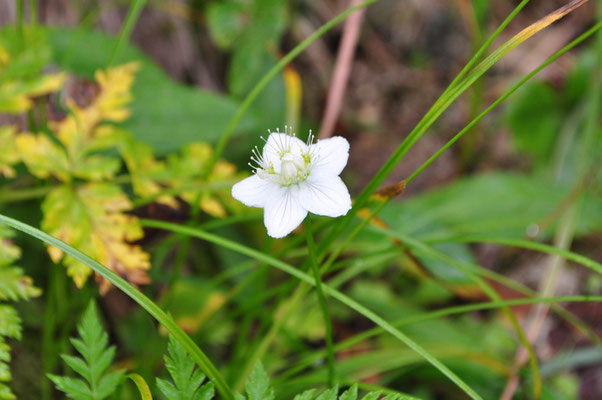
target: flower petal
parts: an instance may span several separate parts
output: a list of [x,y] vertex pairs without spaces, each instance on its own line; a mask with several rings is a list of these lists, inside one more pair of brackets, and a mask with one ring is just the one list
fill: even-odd
[[293,154],[302,156],[300,155],[307,150],[307,145],[302,141],[296,137],[288,134],[276,132],[270,134],[263,149],[263,156],[266,162],[273,164],[276,173],[280,173],[281,159],[281,153],[287,151]]
[[312,145],[316,159],[312,165],[313,170],[319,173],[326,172],[331,175],[339,175],[347,164],[350,146],[348,141],[345,138],[338,136],[322,140]]
[[300,184],[299,196],[299,200],[303,207],[310,212],[319,215],[334,217],[345,215],[351,207],[351,199],[347,188],[339,176],[333,175],[315,174],[313,170],[308,179]]
[[266,180],[261,179],[255,174],[233,185],[232,190],[232,196],[237,200],[250,207],[263,207],[268,200],[273,197],[273,194],[279,189],[278,185]]
[[295,229],[303,221],[307,214],[307,210],[300,205],[298,198],[299,187],[295,185],[288,187],[280,187],[265,204],[264,215],[264,223],[267,229],[268,235],[275,238],[281,238],[287,235]]

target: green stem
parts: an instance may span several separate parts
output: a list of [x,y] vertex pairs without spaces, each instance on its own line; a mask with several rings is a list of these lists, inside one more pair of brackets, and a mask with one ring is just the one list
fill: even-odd
[[114,48],[110,59],[108,65],[108,67],[112,66],[117,60],[121,53],[123,47],[126,41],[128,40],[132,30],[146,1],[147,0],[133,0],[130,7],[126,20],[122,27],[116,44]]
[[[455,306],[411,316],[392,322],[393,327],[400,328],[413,324],[453,315],[477,311],[497,309],[507,307],[546,303],[575,302],[602,302],[602,296],[574,295],[576,296],[538,297],[525,298]],[[376,327],[369,330],[362,332],[335,345],[335,351],[342,351],[381,334],[386,332],[380,327]],[[303,370],[321,358],[325,356],[327,350],[322,350],[313,353],[299,362],[296,366],[279,375],[276,381],[285,382],[297,373]]]
[[218,370],[209,359],[187,334],[178,326],[174,320],[150,299],[116,273],[80,251],[57,239],[31,226],[6,216],[0,214],[0,223],[4,224],[38,239],[61,250],[89,267],[106,279],[136,302],[160,323],[185,348],[205,374],[214,381],[218,391],[224,399],[230,400],[234,399],[233,393]]
[[38,21],[37,4],[37,0],[29,0],[30,21],[30,24],[35,27],[37,25]]
[[18,46],[20,51],[24,50],[25,45],[24,32],[24,5],[23,0],[17,0],[16,5],[16,16],[17,34]]
[[359,4],[344,11],[323,25],[294,48],[285,56],[269,71],[264,75],[260,81],[256,84],[243,101],[230,121],[217,144],[211,161],[207,170],[208,175],[217,161],[225,149],[227,144],[230,139],[235,128],[249,107],[260,93],[279,72],[311,44],[354,12],[364,8],[374,3],[379,0],[367,0]]
[[[530,26],[508,40],[470,71],[463,80],[456,78],[399,146],[368,184],[358,197],[350,211],[335,226],[321,244],[320,249],[320,254],[348,227],[356,213],[365,205],[369,198],[376,190],[417,141],[436,120],[455,100],[489,69],[507,54],[527,39],[546,27],[559,18],[553,19],[546,17]],[[476,62],[476,56],[468,64]],[[559,14],[561,18],[566,14]]]
[[305,226],[308,249],[308,253],[310,261],[310,265],[314,275],[315,281],[315,286],[320,307],[323,315],[326,331],[326,343],[328,351],[328,355],[327,359],[328,363],[328,373],[327,386],[331,388],[334,384],[335,374],[335,364],[333,344],[333,333],[331,319],[325,295],[323,291],[320,272],[316,258],[316,254],[312,231],[311,227],[310,218],[306,218],[305,222]]
[[409,184],[419,174],[440,156],[444,152],[456,142],[465,134],[469,132],[475,125],[491,111],[534,76],[543,69],[577,45],[592,35],[602,27],[602,23],[599,23],[572,41],[519,81],[495,101],[475,118],[464,128],[459,132],[439,150],[406,179],[406,184]]
[[[483,399],[474,390],[440,361],[411,339],[377,314],[339,291],[327,285],[323,285],[323,292],[380,326],[426,360],[473,399]],[[143,219],[139,221],[144,226],[167,230],[196,237],[264,262],[310,285],[315,285],[315,278],[282,261],[236,242],[207,232],[192,228],[160,221]]]

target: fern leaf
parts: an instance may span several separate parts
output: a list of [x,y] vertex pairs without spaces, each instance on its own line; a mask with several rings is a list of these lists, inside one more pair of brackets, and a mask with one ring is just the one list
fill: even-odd
[[346,391],[339,397],[339,400],[357,400],[358,394],[358,385],[354,384]]
[[245,387],[247,395],[247,400],[274,400],[274,392],[270,387],[270,383],[266,371],[265,371],[261,362],[258,362],[254,370],[251,374],[247,382]]
[[337,400],[338,389],[338,385],[334,387],[325,391],[318,396],[316,400]]
[[108,336],[101,326],[95,305],[92,301],[86,310],[78,329],[80,339],[71,339],[72,344],[83,358],[65,355],[61,356],[65,363],[85,379],[58,376],[49,374],[49,378],[59,390],[65,393],[70,399],[79,400],[101,400],[109,397],[123,380],[125,371],[121,370],[106,373],[113,360],[115,353],[114,346],[108,347]]
[[294,399],[295,400],[312,400],[314,399],[315,389],[311,389],[295,396]]
[[[3,226],[0,229],[0,301],[12,300],[10,301],[25,300],[40,294],[40,290],[32,285],[32,279],[24,275],[21,269],[11,265],[20,255],[20,249],[12,243],[10,239],[12,236],[12,231]],[[4,304],[0,304],[0,400],[11,400],[16,398],[7,384],[11,379],[10,370],[7,363],[10,361],[10,348],[5,341],[5,337],[9,337],[15,339],[21,339],[21,321],[16,311],[12,306]]]
[[379,391],[377,392],[371,392],[367,394],[361,399],[364,400],[377,400],[381,398],[381,393],[383,393]]
[[173,383],[163,379],[157,378],[156,383],[161,392],[170,400],[190,399],[193,400],[209,400],[213,398],[214,392],[214,384],[211,382],[202,385],[206,377],[201,371],[195,368],[195,363],[184,348],[174,339],[170,337],[168,348],[168,354],[165,358],[165,364],[168,371],[172,378]]
[[4,305],[0,305],[0,336],[4,336],[16,339],[21,339],[21,321],[16,311],[12,306]]

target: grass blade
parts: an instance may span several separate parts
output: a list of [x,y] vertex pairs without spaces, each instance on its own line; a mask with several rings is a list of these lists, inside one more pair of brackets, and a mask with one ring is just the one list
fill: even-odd
[[[291,275],[308,284],[314,286],[316,281],[311,276],[280,260],[233,241],[221,237],[201,230],[175,224],[160,221],[141,219],[140,223],[144,226],[166,230],[199,238],[263,262]],[[367,318],[415,351],[458,386],[472,399],[482,399],[474,390],[448,368],[419,345],[377,314],[339,291],[327,285],[323,285],[324,292],[333,298]]]
[[0,214],[0,223],[4,224],[38,239],[61,250],[86,265],[105,278],[135,301],[150,314],[174,336],[189,353],[204,373],[214,381],[219,392],[225,399],[234,400],[233,393],[219,372],[209,359],[184,331],[176,324],[174,320],[150,299],[120,276],[90,257],[56,238],[49,235],[31,226],[6,216]]

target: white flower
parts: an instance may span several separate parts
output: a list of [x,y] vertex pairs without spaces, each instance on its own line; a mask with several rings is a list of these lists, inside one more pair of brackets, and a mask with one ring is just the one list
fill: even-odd
[[255,170],[253,175],[232,186],[232,196],[247,206],[264,208],[264,223],[270,236],[278,239],[287,235],[301,223],[309,212],[319,215],[334,217],[345,215],[351,207],[351,200],[347,188],[339,176],[348,161],[349,143],[344,137],[333,137],[313,143],[313,136],[310,132],[307,144],[293,135],[292,130],[285,128],[285,133],[271,132],[261,153],[257,147],[252,152],[251,160],[255,165],[249,164]]

